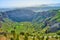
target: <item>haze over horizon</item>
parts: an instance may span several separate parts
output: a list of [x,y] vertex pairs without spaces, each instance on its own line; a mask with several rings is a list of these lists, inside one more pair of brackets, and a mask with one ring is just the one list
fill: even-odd
[[45,4],[53,4],[60,3],[60,0],[0,0],[0,8],[8,8],[21,7],[28,7],[40,5]]

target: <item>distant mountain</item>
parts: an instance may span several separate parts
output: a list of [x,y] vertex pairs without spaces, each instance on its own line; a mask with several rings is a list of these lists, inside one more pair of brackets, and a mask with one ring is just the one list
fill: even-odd
[[56,3],[58,4],[50,4],[50,6],[60,7],[60,3]]
[[51,10],[55,10],[60,9],[60,5],[58,4],[47,4],[49,5],[44,4],[43,5],[32,7],[24,8],[27,9],[38,12],[46,11]]
[[[21,9],[26,9],[34,11],[38,11],[38,10],[42,11],[46,11],[54,9],[55,10],[60,9],[60,3],[55,3],[57,4],[44,4],[37,6],[30,7],[20,8]],[[0,11],[7,11],[16,9],[20,9],[18,8],[0,8]]]

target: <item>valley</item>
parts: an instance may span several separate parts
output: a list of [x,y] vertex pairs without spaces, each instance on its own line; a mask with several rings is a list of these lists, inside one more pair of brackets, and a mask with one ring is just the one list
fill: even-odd
[[[0,9],[1,10],[0,13],[0,40],[60,40],[60,8],[58,7],[48,7],[50,6],[46,7],[46,6],[42,8],[38,7],[36,7],[32,8],[34,7],[26,8],[16,8],[10,9],[6,10],[8,9],[2,9],[4,10]],[[47,11],[47,9],[48,9],[48,10]],[[42,12],[42,10],[43,10],[43,11]],[[44,12],[44,10],[45,10],[45,11]]]

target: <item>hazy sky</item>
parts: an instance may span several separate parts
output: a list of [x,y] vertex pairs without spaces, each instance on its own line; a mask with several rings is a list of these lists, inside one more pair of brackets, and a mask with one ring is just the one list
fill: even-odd
[[60,0],[0,0],[0,8],[4,8],[15,7],[26,7],[35,6],[43,4],[51,4],[60,3]]

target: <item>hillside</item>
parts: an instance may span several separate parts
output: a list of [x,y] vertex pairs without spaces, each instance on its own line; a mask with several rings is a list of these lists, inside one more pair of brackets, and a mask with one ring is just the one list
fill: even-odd
[[[9,39],[9,40],[23,40],[24,39],[24,40],[30,40],[31,38],[32,40],[40,40],[41,39],[41,40],[51,40],[52,39],[52,40],[58,40],[58,39],[60,40],[60,9],[56,9],[56,10],[55,9],[52,9],[52,10],[47,10],[47,11],[44,11],[44,10],[43,11],[35,11],[36,10],[26,9],[26,8],[13,9],[13,10],[9,10],[7,11],[7,10],[3,11],[0,12],[0,35],[2,35],[2,36],[7,38],[7,40]],[[46,10],[46,9],[45,9]],[[20,39],[21,38],[21,39]]]

